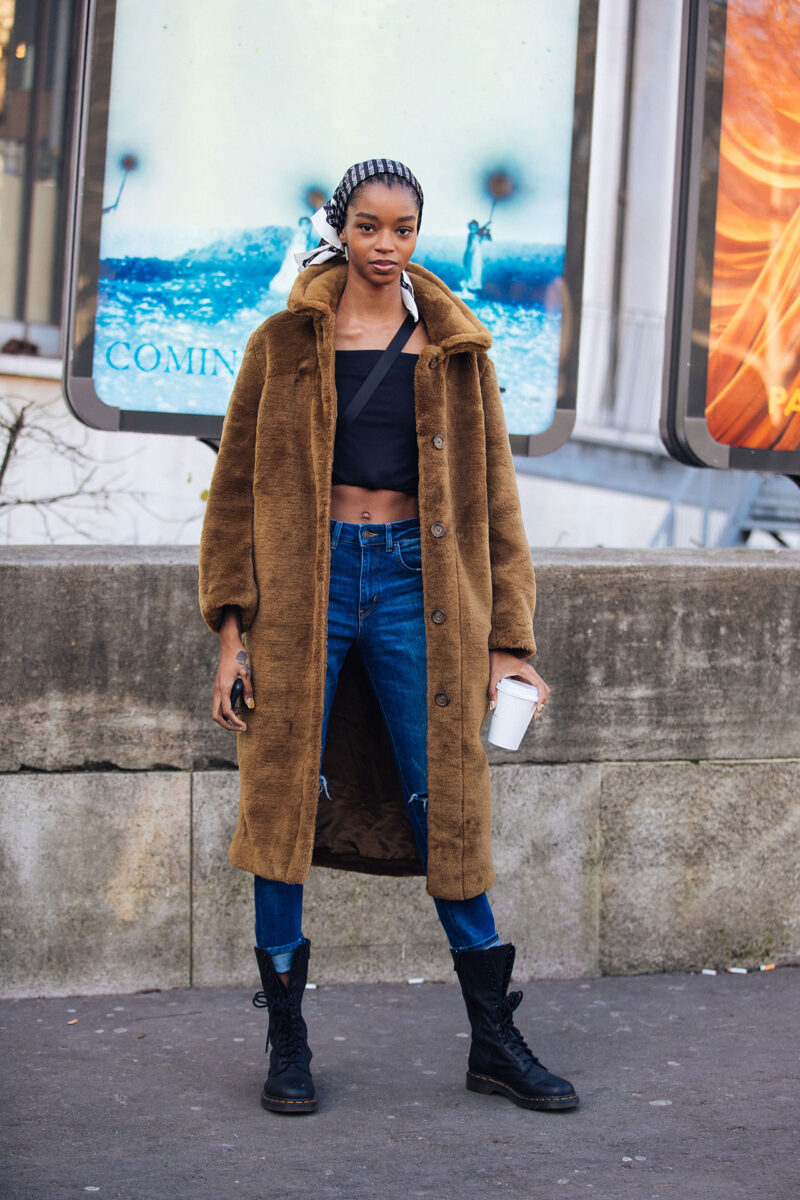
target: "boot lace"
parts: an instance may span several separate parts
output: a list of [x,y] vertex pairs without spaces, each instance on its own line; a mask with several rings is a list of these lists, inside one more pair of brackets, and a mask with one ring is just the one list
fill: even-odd
[[285,1000],[271,1002],[264,990],[256,992],[252,999],[253,1006],[257,1008],[269,1008],[273,1023],[271,1041],[281,1059],[286,1063],[302,1060],[303,1056],[301,1052],[305,1050],[305,1038],[301,1014],[292,1003],[288,995]]
[[499,1025],[502,1039],[511,1049],[520,1053],[538,1066],[543,1066],[539,1059],[535,1056],[514,1023],[513,1014],[523,999],[523,991],[513,991],[504,996],[498,1006]]

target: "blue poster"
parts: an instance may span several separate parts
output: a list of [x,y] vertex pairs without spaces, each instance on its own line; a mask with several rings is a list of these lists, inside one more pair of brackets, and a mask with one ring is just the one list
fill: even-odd
[[103,403],[122,409],[223,416],[247,337],[266,317],[283,308],[296,275],[295,251],[317,244],[309,221],[352,162],[379,156],[403,160],[417,176],[425,193],[424,217],[414,260],[438,274],[489,328],[510,433],[538,433],[553,421],[559,369],[579,1],[507,0],[498,5],[466,6],[457,0],[349,3],[225,0],[116,0],[93,363],[94,386]]

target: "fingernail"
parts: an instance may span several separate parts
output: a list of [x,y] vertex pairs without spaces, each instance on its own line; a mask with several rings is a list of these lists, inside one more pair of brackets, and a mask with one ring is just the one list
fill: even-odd
[[494,709],[496,706],[496,702],[493,700],[489,700],[489,705],[490,709]]
[[254,708],[255,704],[254,700],[252,698],[248,698],[246,703],[249,708]]

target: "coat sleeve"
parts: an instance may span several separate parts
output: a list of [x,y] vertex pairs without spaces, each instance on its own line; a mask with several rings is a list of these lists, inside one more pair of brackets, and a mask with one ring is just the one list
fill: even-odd
[[533,623],[536,595],[535,575],[522,517],[518,488],[501,396],[493,363],[485,353],[480,353],[479,360],[485,430],[489,532],[493,600],[489,649],[504,649],[524,658],[536,653]]
[[264,350],[253,333],[247,343],[224,419],[219,448],[208,491],[199,549],[199,604],[204,621],[213,632],[218,632],[225,605],[237,605],[241,610],[242,631],[250,629],[258,607],[258,594],[253,563],[253,478],[257,416],[266,372]]

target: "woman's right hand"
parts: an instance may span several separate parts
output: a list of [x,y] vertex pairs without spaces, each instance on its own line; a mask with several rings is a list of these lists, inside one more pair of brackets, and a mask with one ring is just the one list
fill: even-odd
[[248,708],[253,708],[255,704],[251,683],[249,655],[241,639],[238,610],[233,609],[226,613],[219,632],[220,640],[220,658],[214,688],[212,719],[225,729],[238,732],[246,730],[246,725],[234,712],[231,706],[230,694],[237,677],[241,677],[244,686],[243,699]]

